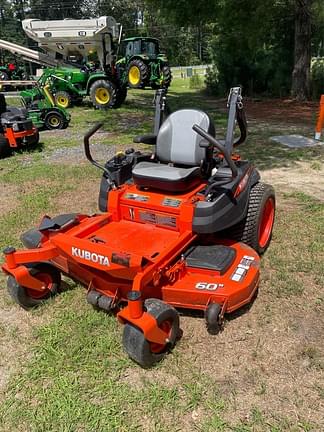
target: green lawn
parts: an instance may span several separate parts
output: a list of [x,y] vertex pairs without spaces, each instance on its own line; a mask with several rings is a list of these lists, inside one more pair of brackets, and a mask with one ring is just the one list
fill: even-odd
[[[236,431],[324,431],[322,411],[324,400],[323,370],[324,298],[323,246],[324,210],[322,202],[300,190],[278,187],[276,191],[278,200],[277,218],[272,244],[262,260],[262,278],[259,295],[251,308],[228,318],[224,332],[215,337],[207,335],[202,317],[188,315],[180,317],[184,336],[166,359],[151,370],[142,370],[126,357],[121,345],[122,328],[112,316],[94,310],[85,302],[85,289],[66,279],[64,292],[49,303],[31,312],[22,311],[7,296],[4,276],[0,277],[0,431],[52,432],[157,431]],[[110,148],[126,148],[132,145],[132,136],[152,130],[152,91],[132,91],[123,108],[102,113],[86,106],[73,108],[71,126],[64,132],[43,132],[40,137],[43,145],[31,152],[23,152],[0,162],[0,188],[1,192],[0,219],[0,248],[10,245],[20,246],[19,234],[37,223],[44,214],[56,214],[79,208],[95,213],[100,172],[82,160],[74,161],[69,151],[81,145],[83,133],[98,121],[104,121],[104,133],[98,134],[94,142]],[[300,150],[287,149],[268,140],[285,124],[269,124],[261,128],[252,120],[248,142],[240,151],[261,169],[295,170],[299,162],[307,164],[315,182],[323,161],[323,151],[319,148]],[[218,134],[224,133],[226,122],[214,100],[195,90],[191,90],[187,80],[175,80],[168,95],[172,110],[181,107],[197,107],[208,110],[215,121]],[[50,159],[61,150],[59,159]],[[302,130],[310,131],[311,127],[304,125]]]

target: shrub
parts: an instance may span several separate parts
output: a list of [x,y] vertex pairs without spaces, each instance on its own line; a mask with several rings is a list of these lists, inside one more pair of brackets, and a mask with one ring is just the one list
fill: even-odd
[[212,65],[212,66],[207,68],[206,74],[205,81],[206,88],[208,93],[212,95],[218,95],[221,93],[219,83],[219,73],[218,69],[216,65]]
[[189,86],[190,89],[201,89],[203,86],[203,82],[199,75],[195,74],[190,77]]
[[324,93],[324,57],[317,57],[312,59],[311,66],[311,90],[312,96],[314,99],[318,99],[322,93],[323,95]]

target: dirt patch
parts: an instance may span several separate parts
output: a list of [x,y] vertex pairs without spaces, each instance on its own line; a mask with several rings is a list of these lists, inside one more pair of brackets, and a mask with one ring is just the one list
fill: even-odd
[[129,368],[122,372],[120,377],[120,381],[126,383],[131,386],[138,390],[144,388],[148,384],[153,384],[162,385],[167,388],[172,388],[176,387],[179,383],[179,379],[175,376],[169,373],[166,373],[160,370],[149,370],[137,368]]
[[0,183],[0,191],[1,196],[0,203],[0,217],[4,215],[15,208],[17,206],[18,200],[18,196],[20,192],[21,187],[14,185],[10,184]]
[[259,100],[251,98],[244,98],[244,102],[246,109],[248,118],[263,119],[269,121],[277,121],[286,122],[314,124],[314,129],[315,127],[314,121],[319,109],[319,102],[299,102],[289,99],[269,99]]
[[98,207],[98,202],[100,183],[100,176],[98,176],[98,180],[92,180],[88,182],[79,182],[77,185],[77,191],[66,191],[55,197],[52,204],[55,209],[55,215],[66,213],[74,213],[72,212],[91,214],[99,212]]
[[[270,122],[302,124],[310,124],[315,127],[315,120],[319,110],[319,102],[314,101],[300,102],[289,99],[260,99],[244,97],[244,104],[248,120],[256,120]],[[227,102],[227,99],[208,99],[209,106],[216,109],[221,112],[227,112],[226,106]]]
[[324,169],[323,165],[317,165],[307,162],[296,162],[294,166],[288,167],[270,169],[261,171],[262,176],[262,180],[271,184],[276,188],[278,192],[283,192],[298,191],[312,196],[320,200],[324,201]]
[[[235,319],[227,321],[225,330],[216,338],[207,334],[203,320],[189,317],[182,318],[182,325],[184,336],[181,342],[182,348],[187,345],[187,358],[193,359],[196,368],[214,378],[219,393],[223,399],[227,401],[222,417],[231,424],[238,421],[246,422],[251,420],[251,414],[256,407],[268,419],[288,419],[296,424],[302,419],[311,423],[315,422],[324,427],[322,415],[324,404],[320,391],[323,378],[323,353],[322,339],[324,332],[324,318],[315,311],[307,311],[307,320],[301,318],[305,299],[290,302],[286,300],[274,303],[272,298],[264,290],[264,285],[261,281],[259,297],[250,309]],[[304,326],[301,331],[301,320]]]

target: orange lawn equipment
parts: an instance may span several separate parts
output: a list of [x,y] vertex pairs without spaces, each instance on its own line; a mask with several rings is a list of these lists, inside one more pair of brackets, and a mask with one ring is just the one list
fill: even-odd
[[4,95],[0,93],[0,159],[9,155],[13,149],[18,149],[24,146],[35,145],[39,142],[39,132],[27,115],[27,111],[23,108],[7,107]]
[[[129,356],[143,367],[149,367],[164,357],[180,337],[179,316],[178,310],[196,310],[204,312],[208,332],[215,334],[222,330],[225,314],[230,313],[252,301],[258,289],[260,274],[260,254],[264,252],[270,243],[275,213],[275,196],[272,187],[260,182],[260,175],[248,161],[231,158],[233,146],[243,143],[247,134],[240,87],[235,87],[230,91],[228,128],[224,145],[216,140],[213,122],[207,114],[199,110],[182,109],[172,113],[162,122],[161,110],[165,107],[164,89],[157,92],[155,134],[138,137],[134,141],[154,145],[154,153],[143,153],[128,149],[124,155],[117,155],[103,166],[93,160],[90,152],[89,139],[102,125],[95,126],[84,138],[85,154],[89,161],[104,171],[98,204],[103,213],[90,216],[81,214],[66,214],[52,218],[45,216],[37,229],[30,230],[22,235],[22,240],[27,249],[18,251],[11,247],[5,248],[5,262],[2,267],[8,278],[9,293],[19,305],[27,309],[41,303],[58,292],[62,273],[87,286],[87,300],[94,307],[116,313],[119,321],[124,324],[123,345]],[[241,137],[234,142],[234,131],[236,122],[240,125]]]
[[315,138],[316,140],[320,140],[323,127],[324,127],[324,94],[322,94],[320,99],[320,103],[318,119],[316,125],[315,134]]

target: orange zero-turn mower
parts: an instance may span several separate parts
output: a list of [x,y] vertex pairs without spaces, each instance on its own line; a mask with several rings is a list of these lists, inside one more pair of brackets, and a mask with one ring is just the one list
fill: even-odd
[[0,94],[0,159],[9,155],[14,149],[18,149],[24,146],[37,145],[39,141],[39,133],[37,128],[33,124],[32,120],[28,118],[27,111],[23,108],[7,107],[4,94]]
[[[27,250],[16,250],[11,247],[6,248],[3,271],[8,274],[8,290],[14,300],[25,308],[33,307],[56,294],[59,288],[62,273],[87,286],[87,301],[97,308],[116,313],[119,321],[124,324],[123,345],[129,356],[143,367],[149,367],[163,358],[176,342],[180,334],[178,310],[184,309],[204,311],[208,331],[214,335],[222,329],[225,315],[251,302],[258,288],[259,280],[260,255],[267,249],[271,238],[275,211],[275,195],[272,187],[260,182],[260,175],[251,163],[232,155],[233,146],[243,143],[247,134],[240,88],[236,87],[230,91],[228,128],[224,144],[216,140],[213,122],[205,112],[193,109],[181,109],[170,114],[164,121],[156,134],[137,137],[134,141],[154,145],[154,153],[146,154],[129,149],[122,155],[117,155],[103,166],[91,158],[88,139],[99,129],[99,124],[89,132],[84,139],[86,155],[90,162],[103,170],[99,203],[102,213],[90,216],[82,214],[66,214],[51,218],[46,215],[37,229],[26,232],[21,238]],[[234,131],[237,122],[242,135],[234,142]]]

